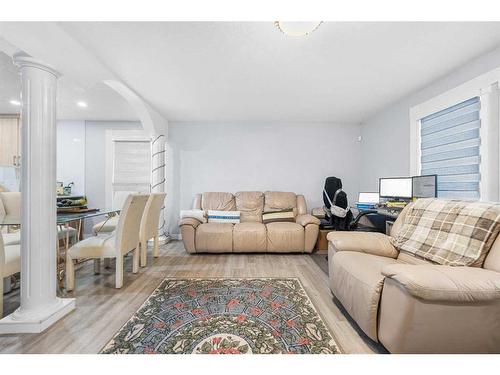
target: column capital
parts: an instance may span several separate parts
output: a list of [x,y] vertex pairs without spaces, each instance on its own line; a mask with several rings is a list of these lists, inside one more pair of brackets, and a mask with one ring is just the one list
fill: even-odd
[[30,67],[40,69],[52,74],[58,79],[61,75],[60,73],[51,67],[44,63],[22,52],[18,52],[13,55],[13,61],[15,65],[21,68],[24,67]]

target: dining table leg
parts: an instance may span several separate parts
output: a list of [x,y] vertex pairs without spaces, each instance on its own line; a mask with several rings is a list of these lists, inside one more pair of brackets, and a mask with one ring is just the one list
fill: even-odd
[[58,262],[57,266],[58,288],[60,292],[64,289],[65,272],[66,264],[66,256],[69,249],[70,243],[70,226],[68,221],[62,225],[58,225],[58,227],[61,231],[65,230],[65,235],[63,238],[64,242],[63,251],[61,251],[61,247],[59,244],[59,234],[57,237],[57,256]]

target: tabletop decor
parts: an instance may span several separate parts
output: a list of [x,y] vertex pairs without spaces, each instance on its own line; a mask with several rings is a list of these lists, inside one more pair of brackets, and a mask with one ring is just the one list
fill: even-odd
[[101,353],[112,354],[162,353],[167,354],[268,354],[284,353],[333,354],[340,352],[331,334],[315,309],[300,282],[298,278],[243,278],[183,279],[169,278],[164,280],[134,315],[102,350]]

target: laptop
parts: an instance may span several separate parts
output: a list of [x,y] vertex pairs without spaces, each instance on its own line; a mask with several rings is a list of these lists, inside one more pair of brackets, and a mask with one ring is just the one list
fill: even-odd
[[360,192],[358,196],[358,200],[355,206],[359,209],[374,209],[379,202],[380,198],[378,192]]

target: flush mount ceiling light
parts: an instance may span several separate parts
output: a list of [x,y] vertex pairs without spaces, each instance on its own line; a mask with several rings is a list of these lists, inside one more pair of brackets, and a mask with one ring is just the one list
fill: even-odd
[[323,22],[322,21],[318,22],[293,22],[279,21],[275,21],[274,24],[284,35],[295,37],[306,36],[310,34],[316,30]]
[[88,106],[86,102],[82,101],[79,101],[76,103],[78,107],[85,108],[89,107]]
[[21,104],[21,102],[17,100],[13,99],[14,100],[10,100],[10,104],[16,106],[20,106]]

